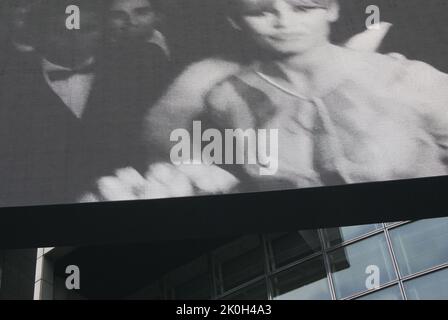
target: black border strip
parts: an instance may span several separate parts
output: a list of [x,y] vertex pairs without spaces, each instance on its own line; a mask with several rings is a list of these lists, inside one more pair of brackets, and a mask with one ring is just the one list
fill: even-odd
[[63,246],[143,242],[229,236],[252,233],[287,231],[374,223],[423,219],[448,216],[448,176],[440,177],[306,189],[271,192],[152,200],[96,203],[13,208],[0,208],[0,248],[17,248]]

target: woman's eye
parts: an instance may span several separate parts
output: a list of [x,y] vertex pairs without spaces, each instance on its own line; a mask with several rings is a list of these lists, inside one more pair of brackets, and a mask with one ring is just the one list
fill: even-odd
[[303,6],[297,5],[295,6],[293,6],[293,10],[296,12],[306,12],[310,10],[311,8]]
[[140,16],[145,16],[151,14],[153,12],[151,8],[138,8],[140,9],[136,9],[136,14]]
[[265,16],[269,13],[268,11],[260,10],[255,10],[253,11],[249,11],[244,14],[245,16],[254,17],[261,17]]

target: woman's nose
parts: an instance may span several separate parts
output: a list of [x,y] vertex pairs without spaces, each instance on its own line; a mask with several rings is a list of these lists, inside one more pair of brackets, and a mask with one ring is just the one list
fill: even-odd
[[129,24],[133,26],[137,26],[138,24],[138,19],[133,15],[132,14],[129,18]]
[[138,20],[135,16],[131,14],[127,14],[124,18],[123,16],[123,22],[128,26],[136,26],[138,23],[137,19]]

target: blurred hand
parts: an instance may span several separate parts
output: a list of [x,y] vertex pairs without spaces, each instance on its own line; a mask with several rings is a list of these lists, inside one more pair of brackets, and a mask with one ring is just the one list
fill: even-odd
[[97,182],[97,191],[86,194],[80,198],[79,202],[118,201],[183,197],[197,195],[216,194],[220,194],[228,192],[235,188],[239,182],[232,174],[216,166],[202,165],[187,165],[175,166],[168,163],[158,163],[150,166],[148,172],[143,176],[133,168],[126,168],[117,170],[115,175],[101,178]]

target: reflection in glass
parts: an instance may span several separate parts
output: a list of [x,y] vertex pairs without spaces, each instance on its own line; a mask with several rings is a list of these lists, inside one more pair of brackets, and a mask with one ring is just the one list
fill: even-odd
[[405,225],[390,231],[390,234],[393,246],[398,262],[400,270],[403,276],[409,275],[429,268],[438,265],[448,262],[448,218],[424,220]]
[[230,295],[225,297],[224,300],[267,300],[268,298],[265,280],[249,286],[245,287]]
[[286,271],[282,272],[272,278],[275,300],[307,300],[311,299],[316,300],[330,300],[331,297],[328,285],[327,277],[322,256],[300,264]]
[[229,290],[245,283],[265,273],[264,258],[260,237],[256,236],[249,236],[240,239],[216,251],[214,255],[215,259],[215,264],[217,279],[216,279],[219,290],[219,292],[223,293]]
[[275,268],[281,267],[293,262],[304,258],[312,254],[321,250],[321,246],[317,230],[306,231],[277,234],[269,236],[271,249],[273,254]]
[[444,269],[444,270],[433,273],[408,281],[404,283],[405,290],[408,300],[444,300],[448,299],[448,269]]
[[352,240],[366,234],[376,230],[383,226],[380,224],[372,224],[368,225],[355,226],[336,228],[324,229],[324,233],[325,241],[327,247],[335,246],[347,241]]
[[392,287],[391,287],[374,292],[365,296],[363,296],[355,300],[403,300],[403,299],[402,295],[398,286],[397,285]]
[[368,290],[366,283],[367,278],[372,274],[366,273],[368,267],[375,266],[379,271],[379,281],[381,285],[396,279],[396,275],[393,268],[392,262],[384,235],[382,234],[376,236],[333,251],[329,253],[330,262],[337,298],[344,298],[354,294]]

